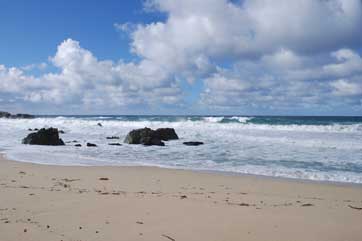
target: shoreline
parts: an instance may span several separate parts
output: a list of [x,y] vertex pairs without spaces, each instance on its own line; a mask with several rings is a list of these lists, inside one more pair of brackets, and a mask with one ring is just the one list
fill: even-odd
[[180,168],[160,166],[146,165],[61,165],[44,163],[38,163],[16,160],[7,157],[5,150],[0,150],[0,157],[7,160],[21,163],[37,165],[53,167],[101,167],[124,168],[122,167],[129,168],[145,168],[156,169],[175,170],[188,172],[203,173],[214,175],[220,175],[242,177],[253,177],[259,179],[265,179],[266,181],[271,180],[277,180],[289,182],[319,184],[324,185],[347,186],[357,187],[362,188],[362,183],[344,182],[324,180],[318,180],[297,178],[289,177],[275,176],[261,175],[248,173],[232,172],[228,171],[208,170],[203,170]]
[[343,240],[358,241],[362,235],[360,226],[362,220],[362,186],[340,185],[312,182],[291,181],[275,178],[262,178],[255,176],[220,174],[153,167],[117,167],[111,166],[75,167],[42,165],[8,160],[0,155],[0,237],[1,241],[84,240],[177,240],[187,240],[192,241],[207,240],[216,241],[251,240],[338,241]]

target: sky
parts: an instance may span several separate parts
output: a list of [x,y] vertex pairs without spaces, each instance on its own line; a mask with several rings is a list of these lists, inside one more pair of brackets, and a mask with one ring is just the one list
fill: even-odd
[[133,1],[103,0],[72,1],[20,0],[1,0],[0,5],[0,110],[38,114],[139,114],[186,115],[190,114],[215,115],[362,115],[362,0],[145,0]]

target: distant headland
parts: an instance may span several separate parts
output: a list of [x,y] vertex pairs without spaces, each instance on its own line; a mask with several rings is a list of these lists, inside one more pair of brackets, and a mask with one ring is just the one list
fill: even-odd
[[35,118],[35,116],[28,114],[19,113],[17,114],[12,114],[8,112],[0,111],[0,118],[4,118],[19,119],[28,119]]

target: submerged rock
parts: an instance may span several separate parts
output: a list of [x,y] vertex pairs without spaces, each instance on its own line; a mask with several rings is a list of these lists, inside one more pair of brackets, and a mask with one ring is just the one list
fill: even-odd
[[83,145],[79,144],[76,144],[73,146],[77,147],[81,147]]
[[97,147],[97,145],[92,143],[87,143],[87,145],[86,143],[87,147]]
[[191,146],[197,146],[205,144],[203,142],[191,141],[189,142],[183,142],[184,145]]
[[109,136],[111,137],[106,137],[106,139],[111,140],[116,139],[120,139],[120,137],[116,136]]
[[122,146],[122,144],[118,143],[108,143],[108,145],[113,146]]
[[21,141],[24,144],[37,145],[45,145],[58,146],[65,145],[62,139],[59,138],[59,134],[58,129],[54,128],[49,128],[47,129],[43,128],[38,131],[34,133],[31,133]]
[[172,128],[163,128],[155,130],[145,127],[147,128],[133,130],[129,133],[128,134],[125,139],[124,142],[130,144],[142,144],[148,146],[156,145],[159,146],[164,146],[165,144],[163,141],[178,139],[178,137],[174,129]]

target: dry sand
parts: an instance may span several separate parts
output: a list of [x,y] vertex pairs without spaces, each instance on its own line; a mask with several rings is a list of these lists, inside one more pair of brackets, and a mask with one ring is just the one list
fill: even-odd
[[362,187],[343,184],[329,184],[313,182],[305,182],[249,176],[234,176],[230,175],[143,167],[68,167],[37,165],[10,161],[0,158],[0,241],[16,241],[29,240],[40,241],[81,240],[85,241],[100,240],[104,241],[121,240],[199,241],[203,240],[228,241],[236,240],[305,241],[358,241],[362,240],[362,210],[356,209],[362,207]]

